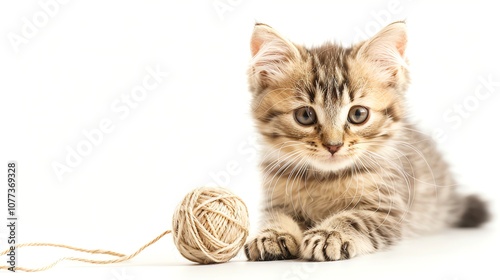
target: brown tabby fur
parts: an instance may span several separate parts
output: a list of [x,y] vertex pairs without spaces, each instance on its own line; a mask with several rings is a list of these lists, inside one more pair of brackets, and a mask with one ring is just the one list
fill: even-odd
[[[294,44],[265,24],[256,24],[251,42],[252,60],[249,70],[249,83],[253,97],[252,110],[263,144],[261,169],[263,174],[265,219],[261,232],[246,244],[245,251],[249,260],[272,260],[296,258],[319,261],[328,261],[352,258],[357,255],[376,251],[393,244],[405,236],[423,232],[435,231],[450,226],[478,226],[487,220],[488,214],[483,202],[475,196],[464,197],[455,191],[456,183],[431,139],[417,130],[406,117],[404,94],[409,84],[408,68],[405,53],[407,42],[405,22],[396,22],[386,27],[369,40],[347,48],[330,42],[313,49]],[[312,125],[300,125],[293,116],[296,109],[307,106],[313,108],[318,120]],[[358,104],[369,109],[368,121],[360,125],[348,122],[349,109]],[[332,145],[341,147],[333,154],[325,148]]]

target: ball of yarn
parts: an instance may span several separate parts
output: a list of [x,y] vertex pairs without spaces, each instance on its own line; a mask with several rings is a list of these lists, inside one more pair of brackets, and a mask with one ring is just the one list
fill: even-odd
[[229,191],[222,188],[203,187],[194,190],[186,195],[182,202],[178,206],[173,217],[173,234],[174,242],[180,253],[189,260],[203,264],[227,262],[237,254],[244,244],[248,235],[249,222],[247,207],[241,199]]

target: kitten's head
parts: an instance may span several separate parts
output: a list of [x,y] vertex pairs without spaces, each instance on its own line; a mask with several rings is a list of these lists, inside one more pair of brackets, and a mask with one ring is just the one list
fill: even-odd
[[309,48],[295,44],[281,36],[272,27],[262,24],[256,24],[251,40],[252,61],[248,72],[250,88],[253,94],[252,112],[265,144],[265,156],[270,159],[305,165],[321,171],[336,171],[364,163],[362,158],[379,154],[401,130],[403,116],[403,96],[409,82],[405,56],[407,38],[405,22],[396,22],[386,27],[370,39],[348,48],[332,43],[327,43],[319,47]]

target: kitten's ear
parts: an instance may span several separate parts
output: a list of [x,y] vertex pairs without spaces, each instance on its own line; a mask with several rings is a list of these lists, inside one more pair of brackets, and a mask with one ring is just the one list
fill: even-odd
[[257,23],[252,34],[250,46],[252,57],[249,73],[251,83],[257,83],[261,87],[265,87],[273,83],[278,82],[283,78],[288,76],[293,69],[293,63],[297,61],[301,57],[298,49],[294,44],[277,33],[274,29],[267,25],[259,23]]
[[407,43],[407,37],[406,24],[403,22],[395,22],[387,26],[361,45],[358,53],[358,57],[366,61],[374,66],[376,71],[380,74],[380,78],[391,84],[399,82],[399,78],[404,78],[400,75],[406,73],[407,65],[405,54]]

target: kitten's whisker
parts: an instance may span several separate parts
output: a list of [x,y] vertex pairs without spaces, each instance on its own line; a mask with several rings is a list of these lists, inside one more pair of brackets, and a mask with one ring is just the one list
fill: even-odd
[[[264,184],[268,184],[270,186],[272,185],[271,191],[273,192],[269,195],[271,195],[270,198],[274,192],[274,188],[275,188],[278,181],[277,181],[273,185],[273,183],[275,179],[278,174],[281,176],[277,178],[279,179],[282,175],[293,163],[297,158],[301,156],[301,152],[300,151],[297,151],[290,153],[287,157],[280,162],[276,162],[268,171],[263,179],[264,179]],[[268,180],[268,176],[270,172],[273,172],[274,170],[275,172],[273,176],[270,180]],[[280,166],[281,163],[284,163],[284,165]],[[278,170],[275,169],[278,168]]]
[[[272,179],[270,181],[268,185],[268,186],[272,186],[271,188],[272,192],[269,197],[273,197],[274,195],[274,191],[277,186],[278,182],[279,184],[279,179],[281,179],[283,174],[286,172],[287,172],[288,168],[293,165],[295,166],[294,161],[295,163],[296,159],[300,158],[301,156],[300,152],[298,152],[294,154],[292,160],[291,159],[290,164],[287,165],[286,168],[281,171],[276,172]],[[287,186],[285,186],[285,190],[286,194],[284,194],[288,197],[289,195]],[[279,172],[282,172],[275,182],[274,179]],[[293,208],[293,203],[292,206]]]
[[[292,164],[288,160],[296,154],[300,153],[300,151],[295,151],[285,155],[284,157],[279,157],[272,161],[268,162],[266,166],[263,170],[265,177],[277,167],[279,167],[283,168],[282,165],[285,166],[288,164]],[[278,170],[278,172],[276,173],[278,173],[282,170]]]
[[[291,171],[288,177],[285,186],[285,188],[287,191],[290,185],[290,190],[292,187],[293,189],[294,183],[295,181],[301,172],[302,168],[304,167],[303,162],[305,162],[306,158],[307,157],[302,157],[298,163],[296,165]],[[298,169],[295,173],[294,179],[292,180],[291,184],[288,183],[290,183],[290,179],[294,172],[298,167]],[[293,209],[295,213],[297,213],[297,209],[296,211],[295,208],[294,202],[292,199],[292,209]],[[300,192],[297,193],[300,195]],[[302,205],[300,205],[301,207],[302,209]]]
[[[395,141],[400,145],[406,147],[412,150],[415,154],[419,156],[425,164],[427,169],[427,172],[431,175],[432,179],[431,182],[428,182],[415,178],[419,183],[430,186],[434,188],[434,193],[436,201],[438,198],[438,187],[434,173],[434,171],[431,167],[430,164],[427,159],[423,154],[421,150],[412,145],[405,141]],[[413,168],[412,170],[413,174],[415,174]],[[408,160],[407,158],[408,162],[410,162],[409,158]]]
[[[382,203],[382,197],[388,198],[389,200],[388,204],[389,208],[388,212],[384,219],[380,224],[379,227],[383,225],[387,219],[391,217],[390,212],[393,208],[395,197],[396,199],[396,189],[397,185],[393,177],[390,172],[382,167],[379,162],[367,156],[364,160],[370,160],[379,167],[376,171],[383,171],[385,176],[381,176],[382,183],[376,185],[378,192],[379,197],[378,206],[379,208],[373,212],[377,212],[380,207]],[[399,218],[398,223],[402,223],[406,214],[411,207],[405,207],[405,209],[402,209],[404,213],[403,213],[402,217]],[[390,195],[381,195],[379,187],[385,187]],[[390,181],[388,184],[385,179],[389,179]],[[408,181],[405,180],[409,189]],[[398,210],[400,209],[396,209],[396,211]],[[379,181],[381,180],[376,180]]]
[[[399,178],[403,179],[405,184],[408,191],[408,197],[406,205],[405,209],[402,209],[403,213],[398,222],[403,222],[405,218],[411,209],[413,204],[413,199],[415,196],[416,192],[415,188],[410,187],[415,183],[412,184],[409,179],[410,175],[415,180],[414,176],[404,171],[401,166],[393,162],[389,159],[381,157],[380,155],[376,153],[370,152],[372,156],[378,157],[379,158],[393,168],[392,171],[400,174]],[[399,197],[392,193],[391,198],[391,203],[397,197]],[[394,188],[397,187],[394,182],[390,185]],[[413,170],[413,166],[409,160],[408,161],[412,170]],[[373,161],[376,160],[372,158],[368,157],[364,159],[369,159]],[[401,205],[405,205],[403,201]],[[388,170],[384,171],[388,173]]]

